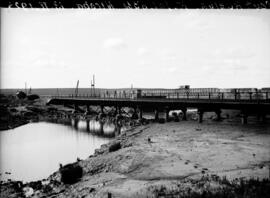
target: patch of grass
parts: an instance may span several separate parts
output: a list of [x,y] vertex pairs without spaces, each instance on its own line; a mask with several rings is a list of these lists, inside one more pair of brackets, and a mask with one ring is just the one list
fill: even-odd
[[261,180],[252,178],[253,179],[237,179],[230,181],[225,177],[221,177],[214,175],[210,175],[212,176],[207,175],[198,180],[187,179],[186,181],[180,181],[175,185],[167,186],[163,185],[159,186],[151,186],[149,189],[155,197],[170,197],[193,198],[212,198],[216,197],[227,198],[264,198],[269,196],[270,192],[270,179],[265,179]]

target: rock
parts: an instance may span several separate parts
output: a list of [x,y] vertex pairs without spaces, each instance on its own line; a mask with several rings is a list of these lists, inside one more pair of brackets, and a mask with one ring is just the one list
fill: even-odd
[[115,142],[109,146],[109,152],[113,152],[118,150],[121,149],[121,143],[117,141],[118,142]]
[[29,187],[24,187],[23,190],[25,197],[31,197],[34,193],[34,192],[33,188]]
[[76,182],[82,177],[83,171],[82,167],[77,164],[70,164],[66,165],[61,168],[60,167],[61,181],[65,184],[72,184]]
[[25,96],[27,96],[25,92],[21,91],[20,91],[16,93],[16,95],[19,99],[23,99],[27,97]]
[[29,100],[35,100],[41,98],[39,96],[35,94],[30,94],[32,95],[28,95],[27,98]]
[[42,182],[40,181],[36,181],[34,182],[27,183],[29,184],[27,185],[35,190],[39,190],[42,189]]

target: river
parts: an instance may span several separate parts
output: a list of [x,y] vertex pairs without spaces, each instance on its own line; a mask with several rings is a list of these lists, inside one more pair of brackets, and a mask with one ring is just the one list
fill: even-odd
[[94,153],[95,149],[106,143],[114,136],[115,128],[112,123],[107,123],[103,124],[97,121],[67,120],[63,120],[59,123],[43,122],[30,123],[17,128],[3,131],[0,132],[0,176],[1,180],[13,179],[14,180],[21,180],[25,182],[38,180],[47,178],[47,177],[58,169],[60,163],[64,165],[76,161],[77,158],[84,159]]

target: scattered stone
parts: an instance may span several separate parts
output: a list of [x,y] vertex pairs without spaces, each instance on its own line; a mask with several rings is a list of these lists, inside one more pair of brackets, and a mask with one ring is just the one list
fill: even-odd
[[25,197],[31,197],[34,193],[34,192],[33,188],[29,187],[24,187],[23,190]]
[[77,164],[70,164],[66,165],[61,168],[60,167],[61,181],[65,184],[72,184],[76,182],[82,177],[83,171],[82,167]]
[[93,188],[90,188],[89,193],[91,193],[95,191],[97,189]]
[[113,152],[118,150],[121,149],[121,144],[118,140],[117,142],[115,142],[109,146],[109,152]]

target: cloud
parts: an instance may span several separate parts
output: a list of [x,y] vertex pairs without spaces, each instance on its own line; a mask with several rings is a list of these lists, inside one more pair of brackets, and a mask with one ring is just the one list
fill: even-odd
[[137,53],[139,56],[143,56],[149,53],[149,50],[143,47],[139,47],[141,48],[138,48]]
[[251,58],[255,56],[255,53],[252,52],[248,49],[240,47],[234,47],[236,48],[220,49],[216,49],[213,53],[214,57],[218,58],[233,59],[237,59],[239,60]]
[[178,68],[176,67],[170,67],[166,70],[170,73],[173,73],[178,71]]
[[110,38],[106,39],[103,43],[103,47],[107,49],[116,49],[120,50],[127,47],[127,45],[123,39],[121,38]]

